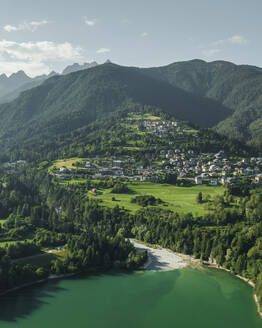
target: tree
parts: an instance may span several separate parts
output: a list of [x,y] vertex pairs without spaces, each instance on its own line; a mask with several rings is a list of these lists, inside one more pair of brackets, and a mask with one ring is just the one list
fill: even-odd
[[38,278],[41,279],[47,278],[49,274],[47,269],[46,271],[45,268],[41,267],[39,267],[35,272]]
[[197,196],[196,197],[196,202],[200,204],[202,203],[203,199],[202,192],[199,192]]
[[177,175],[175,174],[170,173],[166,173],[163,180],[164,183],[173,184],[175,185],[177,182]]

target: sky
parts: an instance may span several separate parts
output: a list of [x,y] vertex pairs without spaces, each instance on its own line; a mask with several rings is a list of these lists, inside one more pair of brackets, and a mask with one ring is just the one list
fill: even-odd
[[102,63],[108,59],[120,65],[146,67],[167,65],[173,62],[189,60],[197,58],[208,61],[225,60],[240,64],[247,64],[262,67],[262,44],[261,40],[262,22],[261,18],[262,8],[262,0],[129,0],[0,0],[1,5],[0,18],[0,72],[9,75],[19,70],[24,70],[29,76],[34,76],[48,73],[53,70],[60,72],[68,65],[76,62],[81,63],[95,61]]

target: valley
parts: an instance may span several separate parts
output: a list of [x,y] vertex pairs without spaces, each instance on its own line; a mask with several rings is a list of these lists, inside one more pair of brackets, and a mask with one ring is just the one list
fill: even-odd
[[261,58],[262,44],[260,40],[262,1],[215,1],[149,1],[105,1],[62,1],[2,0],[0,14],[0,304],[0,328],[123,328],[262,328],[262,63]]
[[[189,93],[132,68],[125,68],[109,63],[63,76],[54,76],[35,89],[29,90],[13,102],[0,106],[0,144],[2,151],[0,159],[0,290],[2,294],[27,284],[75,274],[90,277],[97,274],[140,271],[148,260],[147,251],[130,243],[130,238],[144,243],[157,244],[174,252],[189,256],[200,264],[213,263],[254,282],[258,308],[262,305],[261,242],[262,157],[258,148],[218,133],[214,127],[222,118],[228,117],[230,111],[225,106]],[[213,110],[215,114],[207,115],[208,110]]]

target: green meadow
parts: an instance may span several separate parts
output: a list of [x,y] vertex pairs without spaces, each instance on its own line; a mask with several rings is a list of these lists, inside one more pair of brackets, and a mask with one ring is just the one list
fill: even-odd
[[[205,185],[189,187],[179,187],[166,184],[161,184],[146,182],[141,182],[137,183],[129,183],[128,186],[130,190],[130,193],[118,194],[111,193],[111,189],[98,190],[102,193],[95,196],[90,194],[90,197],[102,200],[102,205],[115,208],[116,204],[129,210],[133,213],[141,208],[141,206],[130,202],[132,198],[139,195],[151,195],[162,200],[165,203],[157,206],[159,207],[169,209],[175,212],[182,213],[187,213],[191,212],[195,215],[202,215],[207,211],[206,208],[205,203],[199,205],[196,201],[196,197],[200,191],[204,195],[210,195],[212,199],[216,195],[223,194],[225,189],[223,186],[215,187],[207,186]],[[116,200],[111,200],[113,196]]]
[[65,252],[63,251],[54,251],[51,253],[44,253],[38,254],[34,256],[31,256],[15,260],[16,263],[23,264],[30,264],[32,265],[45,267],[50,265],[52,261],[59,257],[59,258],[63,258],[64,255],[65,257]]
[[67,167],[68,168],[74,168],[74,164],[78,162],[80,162],[84,160],[83,158],[75,157],[73,158],[63,159],[57,160],[49,167],[49,171],[50,171],[55,168],[59,169],[63,166]]

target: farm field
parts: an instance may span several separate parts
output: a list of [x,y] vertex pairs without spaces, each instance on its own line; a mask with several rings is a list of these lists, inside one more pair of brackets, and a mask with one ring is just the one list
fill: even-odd
[[[196,197],[200,191],[204,196],[209,194],[212,198],[216,195],[223,193],[225,189],[223,186],[215,187],[207,186],[205,185],[189,187],[178,187],[167,184],[161,184],[146,182],[141,182],[137,183],[129,183],[128,186],[131,191],[130,193],[122,194],[117,194],[111,193],[111,189],[101,190],[102,195],[90,196],[102,200],[102,205],[115,208],[116,204],[129,210],[133,213],[142,208],[138,204],[131,203],[131,199],[139,195],[152,195],[156,198],[159,198],[165,203],[157,206],[162,208],[169,209],[175,212],[182,213],[187,213],[191,212],[195,215],[202,215],[207,211],[205,208],[205,204],[198,204],[196,201]],[[111,200],[113,196],[116,200]]]

